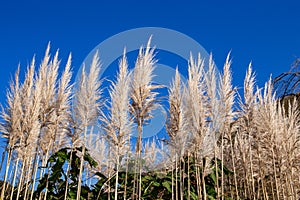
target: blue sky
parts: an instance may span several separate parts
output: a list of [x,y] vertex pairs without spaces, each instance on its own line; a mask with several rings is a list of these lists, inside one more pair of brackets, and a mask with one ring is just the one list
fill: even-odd
[[232,69],[235,86],[242,87],[244,75],[250,61],[252,61],[254,70],[257,74],[257,82],[261,86],[269,79],[270,75],[276,76],[285,71],[289,70],[291,64],[300,54],[300,1],[233,1],[229,0],[183,1],[156,0],[146,1],[135,1],[131,0],[125,1],[60,1],[56,0],[48,1],[15,1],[0,1],[0,103],[5,105],[5,92],[9,85],[9,81],[16,70],[19,63],[21,64],[21,71],[23,75],[34,54],[36,54],[37,64],[42,59],[47,43],[51,40],[52,54],[58,47],[60,51],[60,56],[62,63],[66,63],[67,55],[72,51],[74,75],[76,74],[85,58],[94,47],[108,38],[123,31],[141,27],[162,27],[178,31],[189,36],[202,45],[208,52],[212,52],[216,65],[221,69],[227,55],[230,50],[233,61]]
[[16,70],[18,63],[22,64],[20,69],[24,72],[32,57],[35,53],[38,62],[42,59],[47,43],[51,41],[53,51],[59,47],[63,64],[71,51],[73,55],[73,68],[75,75],[85,57],[95,46],[109,37],[123,31],[135,28],[148,26],[169,28],[185,34],[191,37],[201,44],[208,52],[212,52],[217,66],[221,68],[228,52],[231,50],[233,62],[232,68],[235,85],[242,87],[243,78],[249,62],[253,61],[253,67],[257,74],[257,80],[260,85],[267,81],[271,73],[275,76],[289,69],[291,64],[296,57],[300,56],[300,39],[299,35],[300,25],[299,1],[249,1],[245,2],[239,1],[159,1],[155,0],[151,1],[60,1],[55,0],[46,2],[36,1],[0,1],[0,68],[1,72],[0,87],[0,101],[3,105],[5,101],[3,97],[10,78]]

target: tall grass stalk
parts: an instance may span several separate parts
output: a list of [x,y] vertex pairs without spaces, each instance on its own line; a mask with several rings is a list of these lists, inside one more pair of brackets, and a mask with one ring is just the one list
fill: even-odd
[[115,199],[118,199],[118,186],[119,176],[120,160],[130,149],[128,138],[130,137],[132,122],[129,115],[129,105],[130,87],[131,75],[128,71],[128,66],[126,56],[126,52],[124,49],[123,57],[119,63],[119,73],[117,74],[116,81],[112,83],[111,87],[109,92],[111,101],[109,107],[110,113],[107,118],[104,114],[102,120],[104,124],[104,130],[108,139],[110,147],[112,147],[112,153],[114,158],[115,158],[114,162],[116,167],[115,194]]
[[18,140],[21,136],[21,134],[17,131],[19,126],[20,126],[20,117],[19,117],[22,113],[21,106],[20,108],[21,101],[19,81],[19,73],[20,69],[18,66],[18,69],[15,75],[15,82],[11,82],[10,85],[10,92],[9,90],[7,94],[7,98],[8,108],[5,110],[2,106],[1,116],[4,121],[4,123],[0,126],[2,134],[2,137],[6,139],[7,141],[6,149],[7,153],[7,161],[5,167],[6,165],[4,176],[4,180],[1,192],[1,200],[2,198],[3,200],[6,187],[7,177],[10,165],[12,152],[13,151]]
[[[222,183],[224,183],[224,171],[223,173],[224,165],[223,149],[224,143],[224,136],[225,136],[229,139],[230,147],[231,158],[234,177],[234,181],[236,197],[238,200],[239,198],[237,183],[235,160],[233,145],[233,141],[231,131],[232,133],[232,128],[231,124],[233,124],[235,117],[236,119],[236,115],[233,111],[234,102],[235,96],[235,91],[236,89],[232,87],[232,78],[230,68],[231,64],[230,55],[229,53],[228,55],[225,62],[223,70],[223,75],[220,79],[219,93],[220,97],[220,105],[218,109],[221,116],[217,121],[221,121],[220,129],[222,142],[221,155],[222,153],[222,162],[221,166],[222,172]],[[222,191],[220,192],[224,193],[223,189],[225,188],[222,185]]]
[[[143,127],[146,122],[153,117],[151,112],[158,106],[156,97],[158,93],[152,90],[162,87],[158,85],[153,85],[153,81],[155,65],[157,61],[154,58],[154,50],[156,49],[150,47],[151,41],[151,36],[147,44],[146,48],[140,48],[138,56],[133,73],[133,77],[131,85],[131,103],[130,112],[134,119],[134,121],[137,125],[137,129],[138,135],[136,145],[136,152],[138,168],[138,173],[141,174],[141,163],[142,143]],[[136,186],[136,194],[140,199],[141,187],[141,178],[135,180]]]
[[93,58],[88,75],[86,73],[84,67],[83,69],[79,87],[75,97],[76,99],[75,109],[76,119],[77,125],[79,129],[83,130],[83,147],[82,151],[80,167],[80,171],[78,179],[77,200],[80,200],[81,184],[82,178],[84,157],[85,151],[85,147],[87,136],[88,127],[96,124],[97,118],[98,120],[101,105],[100,101],[102,92],[100,88],[101,82],[99,79],[100,67],[99,56],[97,51]]

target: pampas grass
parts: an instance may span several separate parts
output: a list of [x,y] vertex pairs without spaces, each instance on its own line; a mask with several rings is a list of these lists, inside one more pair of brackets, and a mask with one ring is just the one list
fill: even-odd
[[156,61],[154,58],[154,50],[156,49],[150,47],[151,42],[151,38],[150,38],[145,49],[141,47],[138,56],[133,73],[132,87],[131,92],[131,113],[138,127],[138,137],[136,147],[136,152],[140,154],[142,145],[141,143],[142,135],[142,127],[147,121],[153,117],[151,111],[157,107],[157,103],[156,96],[158,93],[153,91],[161,86],[153,85],[152,80],[154,76],[153,72],[155,68]]
[[[166,125],[166,129],[170,139],[169,147],[171,152],[170,151],[171,162],[175,162],[175,166],[171,164],[172,168],[172,198],[177,200],[179,197],[178,190],[179,186],[178,181],[175,181],[175,189],[174,186],[174,179],[177,180],[178,168],[179,166],[179,171],[181,171],[179,163],[186,153],[186,145],[187,139],[186,135],[187,133],[186,128],[187,130],[187,124],[185,118],[183,99],[183,89],[178,69],[177,67],[174,79],[169,90],[169,116]],[[175,178],[173,173],[175,167]]]
[[[123,57],[119,63],[119,71],[116,82],[113,82],[110,88],[110,93],[109,91],[111,101],[109,106],[110,114],[107,116],[103,114],[102,120],[104,124],[103,127],[108,140],[112,151],[111,157],[114,158],[113,163],[115,163],[116,169],[115,194],[115,199],[118,199],[118,177],[120,165],[120,158],[124,157],[126,153],[130,152],[130,135],[132,128],[132,121],[129,115],[129,103],[131,74],[128,71],[128,65],[126,57],[126,50],[124,50]],[[124,198],[126,198],[126,191],[124,194]]]
[[[188,67],[188,78],[186,82],[181,80],[178,68],[168,90],[168,109],[166,127],[168,137],[163,144],[154,139],[142,145],[143,127],[152,117],[152,111],[158,107],[158,96],[161,86],[153,84],[154,71],[156,63],[155,48],[151,48],[151,37],[145,48],[141,47],[134,68],[130,72],[125,51],[119,62],[119,72],[109,88],[109,97],[104,109],[101,84],[99,79],[100,61],[98,52],[94,55],[89,71],[84,66],[78,84],[72,84],[71,55],[60,75],[60,63],[58,50],[52,58],[49,44],[46,50],[45,55],[37,71],[34,57],[28,68],[23,83],[18,69],[7,93],[7,104],[2,108],[0,129],[6,145],[3,159],[3,184],[1,190],[1,199],[49,199],[49,180],[46,181],[46,187],[38,197],[34,195],[38,183],[44,175],[49,178],[50,169],[47,163],[48,158],[61,149],[67,147],[72,151],[81,146],[79,174],[75,183],[67,179],[65,183],[64,199],[70,198],[68,193],[70,186],[76,184],[77,190],[76,199],[82,198],[82,185],[90,187],[94,181],[102,179],[95,175],[101,173],[108,178],[98,195],[105,195],[112,199],[142,199],[145,192],[152,190],[152,185],[143,186],[142,177],[159,174],[159,177],[171,177],[159,187],[166,187],[162,191],[170,194],[170,199],[299,199],[300,193],[299,176],[300,172],[299,107],[296,95],[280,100],[276,98],[271,79],[261,89],[257,86],[251,64],[249,66],[244,80],[243,93],[239,94],[232,84],[231,60],[229,54],[226,58],[222,73],[218,75],[212,56],[206,61],[199,54],[195,60],[191,54]],[[90,155],[99,163],[97,167],[87,167],[83,157],[89,149]],[[138,132],[137,143],[131,144],[131,138],[134,123],[136,123]],[[124,176],[122,169],[125,169],[125,186],[120,183]],[[129,165],[133,160],[135,165],[133,174]],[[66,171],[69,178],[71,165],[66,165]],[[145,172],[146,166],[151,172]],[[130,148],[135,147],[135,151]]]
[[[133,117],[134,121],[137,125],[137,129],[138,135],[136,145],[136,152],[138,160],[138,170],[141,175],[141,162],[142,145],[143,127],[147,121],[153,117],[151,112],[158,106],[156,97],[158,93],[153,91],[154,90],[162,87],[158,85],[153,85],[152,80],[154,76],[153,72],[155,68],[156,61],[154,58],[154,50],[156,49],[150,47],[151,41],[151,36],[145,49],[141,47],[138,56],[133,73],[132,85],[131,90],[131,103],[130,112]],[[141,196],[141,177],[139,177],[139,181],[137,181],[137,190],[138,196]]]
[[[77,196],[76,200],[80,200],[81,183],[83,170],[83,166],[86,142],[87,142],[87,132],[89,126],[93,126],[97,124],[97,120],[99,116],[101,104],[100,101],[102,92],[100,87],[101,83],[100,79],[99,81],[100,66],[98,51],[94,56],[87,75],[83,66],[82,75],[80,80],[80,84],[78,90],[75,95],[76,100],[75,103],[75,119],[77,128],[81,131],[83,131],[83,143],[79,144],[83,146],[81,158],[80,171],[78,179],[78,185]],[[77,141],[72,141],[76,144]]]

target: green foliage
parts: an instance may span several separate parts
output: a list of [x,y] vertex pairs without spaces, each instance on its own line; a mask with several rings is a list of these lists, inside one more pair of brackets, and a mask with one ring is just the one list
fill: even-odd
[[[67,199],[76,199],[80,161],[80,156],[78,156],[81,152],[83,148],[77,148],[73,149],[67,148],[63,148],[49,158],[47,164],[49,170],[40,181],[35,193],[35,197],[37,197],[44,194],[46,188],[47,190],[47,199],[64,199],[65,191],[67,182],[68,180],[67,195]],[[189,197],[196,200],[199,196],[197,190],[196,163],[192,157],[188,158],[186,157],[180,162],[182,171],[177,170],[177,176],[174,176],[176,172],[175,169],[164,173],[160,172],[152,172],[142,173],[141,186],[142,184],[142,199],[172,199],[172,192],[175,193],[175,182],[179,187],[180,183],[180,173],[184,174],[183,181],[184,193],[182,194],[185,199]],[[96,199],[101,200],[108,199],[108,195],[112,199],[114,199],[115,184],[116,178],[115,174],[110,177],[106,176],[100,172],[96,172],[94,175],[98,181],[92,186],[82,185],[81,192],[81,199]],[[214,158],[211,164],[212,169],[211,173],[205,176],[206,194],[208,199],[216,199],[217,197],[216,186],[217,188],[217,182],[221,183],[216,177],[216,173],[221,177],[221,161],[217,158],[217,170],[215,167]],[[125,191],[126,189],[126,199],[130,199],[134,197],[133,187],[134,179],[134,173],[119,172],[118,185],[118,199],[124,199]],[[97,163],[89,154],[87,150],[84,156],[84,161],[88,163],[90,167],[96,167]],[[223,169],[225,176],[229,176],[233,173],[229,169],[224,166]],[[189,180],[190,193],[187,192],[188,182]],[[178,186],[177,192],[180,197],[180,190]],[[67,171],[68,164],[70,169],[69,174]],[[199,176],[203,176],[201,172]],[[189,161],[189,165],[186,163]]]
[[[80,148],[76,148],[72,149],[68,148],[64,148],[60,150],[51,156],[48,160],[47,164],[47,168],[49,168],[49,173],[46,173],[39,182],[39,184],[35,192],[36,197],[41,194],[47,188],[47,199],[64,199],[65,192],[67,187],[67,199],[76,199],[77,186],[79,173],[79,168],[81,160],[78,155],[82,150],[81,146]],[[90,155],[86,150],[84,157],[84,160],[92,167],[96,167],[97,163]],[[83,185],[81,189],[81,198],[86,199],[90,194],[92,192],[88,186]],[[67,170],[68,166],[70,170],[68,174]]]

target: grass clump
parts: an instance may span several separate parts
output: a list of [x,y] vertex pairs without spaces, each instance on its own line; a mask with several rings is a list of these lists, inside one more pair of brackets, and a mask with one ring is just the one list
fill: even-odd
[[[49,45],[39,68],[35,71],[35,58],[30,64],[23,82],[20,81],[18,69],[7,93],[7,102],[1,113],[1,135],[6,144],[2,162],[1,199],[163,199],[299,199],[300,195],[299,105],[297,99],[298,95],[290,95],[279,100],[274,91],[272,80],[268,81],[263,88],[258,88],[255,83],[255,75],[250,64],[245,76],[242,95],[232,84],[231,62],[230,55],[226,58],[222,73],[218,74],[211,55],[206,65],[204,60],[199,54],[195,60],[191,55],[188,66],[188,77],[186,83],[181,80],[178,68],[168,91],[168,111],[166,115],[166,131],[168,138],[161,143],[157,141],[149,141],[143,145],[143,128],[152,117],[152,111],[161,105],[159,93],[162,86],[153,84],[154,70],[156,66],[155,49],[151,47],[151,37],[145,48],[141,47],[134,68],[130,71],[125,52],[119,62],[118,73],[108,89],[109,97],[104,100],[102,82],[99,78],[101,67],[99,55],[96,53],[89,68],[84,67],[78,83],[71,83],[72,72],[70,55],[61,74],[59,72],[61,62],[57,52],[51,58]],[[138,135],[136,143],[132,143],[132,135],[135,123]]]

